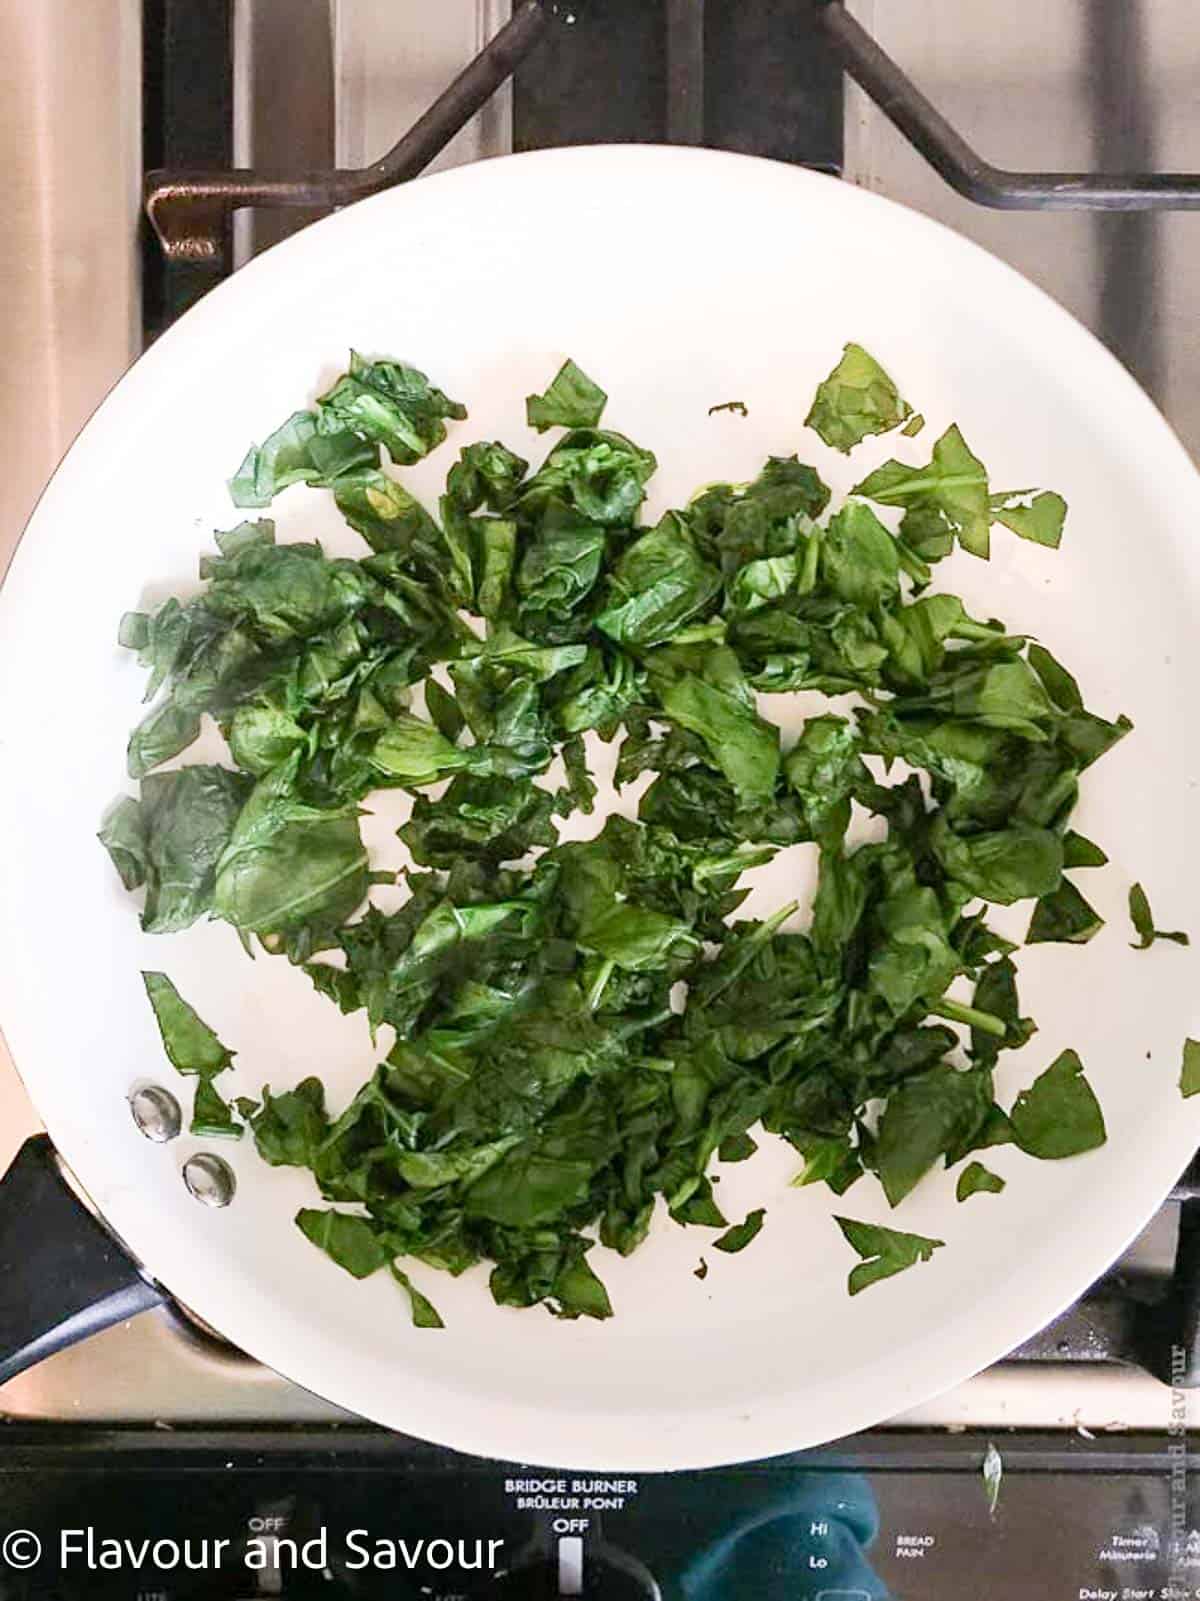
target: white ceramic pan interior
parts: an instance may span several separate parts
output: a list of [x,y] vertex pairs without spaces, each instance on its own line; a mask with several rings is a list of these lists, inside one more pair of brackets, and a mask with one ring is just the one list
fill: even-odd
[[[941,227],[846,184],[767,162],[693,150],[588,148],[479,164],[378,196],[308,230],[243,269],[159,341],[100,408],[39,504],[0,599],[0,1025],[57,1145],[107,1218],[157,1278],[233,1341],[294,1380],[379,1423],[470,1451],[548,1463],[653,1470],[754,1458],[847,1434],[911,1406],[995,1360],[1070,1302],[1126,1246],[1200,1142],[1200,1105],[1176,1091],[1183,1036],[1200,1033],[1196,954],[1169,945],[1133,953],[1123,905],[1130,882],[1142,880],[1165,927],[1188,926],[1200,904],[1195,697],[1200,676],[1200,481],[1166,424],[1119,364],[1065,312],[1008,268]],[[1024,1052],[1002,1058],[997,1091],[1005,1105],[1066,1045],[1078,1049],[1104,1108],[1110,1138],[1101,1152],[1055,1164],[1002,1148],[988,1155],[1008,1190],[957,1205],[953,1175],[931,1174],[894,1215],[868,1181],[836,1204],[823,1187],[789,1188],[797,1161],[778,1141],[724,1175],[724,1210],[765,1204],[768,1224],[754,1247],[693,1277],[705,1234],[660,1220],[633,1259],[595,1256],[618,1313],[605,1325],[495,1308],[484,1275],[418,1275],[449,1325],[442,1334],[410,1328],[404,1298],[384,1276],[356,1284],[302,1238],[290,1219],[315,1196],[308,1174],[264,1167],[247,1141],[225,1149],[239,1181],[233,1206],[209,1211],[186,1194],[179,1169],[198,1141],[151,1147],[133,1128],[125,1098],[135,1080],[169,1078],[138,973],[163,968],[237,1054],[234,1094],[322,1075],[339,1109],[377,1061],[361,1017],[344,1018],[281,960],[248,961],[224,924],[148,938],[94,835],[103,812],[124,789],[124,738],[139,716],[144,674],[114,640],[121,612],[195,587],[197,557],[237,518],[223,486],[245,450],[341,371],[349,347],[411,360],[470,407],[471,418],[407,480],[432,502],[454,452],[471,438],[500,437],[536,460],[547,445],[524,429],[522,401],[570,354],[611,393],[605,422],[652,446],[661,461],[648,516],[710,480],[751,478],[768,454],[802,453],[840,493],[897,448],[913,461],[955,420],[1000,487],[1052,486],[1071,504],[1058,554],[996,532],[989,566],[957,555],[936,576],[972,607],[1037,635],[1078,671],[1089,705],[1133,717],[1137,730],[1086,779],[1078,826],[1112,856],[1085,888],[1110,922],[1088,949],[1044,945],[1021,955],[1022,1000],[1041,1030]],[[930,422],[921,439],[869,441],[848,463],[801,426],[814,389],[850,338],[872,350]],[[830,1218],[834,1210],[946,1240],[932,1262],[849,1299],[850,1252]],[[273,507],[282,538],[319,537],[343,553],[363,553],[326,496],[299,488]],[[751,911],[811,888],[811,847],[781,855]],[[397,818],[392,800],[368,840],[386,853]],[[707,409],[743,399],[748,418]]]

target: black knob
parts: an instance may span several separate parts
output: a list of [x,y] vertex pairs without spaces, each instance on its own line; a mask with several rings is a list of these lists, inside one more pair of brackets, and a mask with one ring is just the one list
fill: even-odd
[[567,1601],[568,1597],[582,1601],[661,1601],[661,1592],[652,1574],[638,1558],[603,1541],[594,1543],[576,1539],[561,1539],[549,1551],[540,1548],[518,1556],[509,1571],[498,1576],[489,1594],[521,1601]]

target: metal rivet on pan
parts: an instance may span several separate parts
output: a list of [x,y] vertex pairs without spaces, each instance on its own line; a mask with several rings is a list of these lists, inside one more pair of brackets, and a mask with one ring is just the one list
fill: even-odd
[[182,1169],[185,1185],[192,1196],[207,1206],[218,1208],[228,1206],[234,1197],[236,1186],[234,1173],[226,1161],[216,1154],[201,1152],[189,1158]]
[[131,1115],[138,1130],[148,1139],[156,1143],[165,1143],[177,1137],[182,1130],[182,1115],[180,1103],[171,1092],[156,1085],[145,1085],[133,1091],[129,1097]]

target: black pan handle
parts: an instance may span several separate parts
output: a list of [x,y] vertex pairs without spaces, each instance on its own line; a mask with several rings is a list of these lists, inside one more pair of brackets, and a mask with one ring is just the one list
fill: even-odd
[[122,1245],[84,1205],[65,1181],[49,1137],[37,1134],[26,1140],[0,1183],[0,1385],[51,1354],[164,1301],[165,1294],[144,1275]]

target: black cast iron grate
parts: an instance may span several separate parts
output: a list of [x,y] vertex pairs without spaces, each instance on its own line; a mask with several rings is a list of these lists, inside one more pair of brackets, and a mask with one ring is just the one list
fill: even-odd
[[1128,212],[1200,208],[1200,173],[1017,172],[997,167],[980,156],[849,13],[843,0],[661,0],[657,7],[646,0],[517,0],[511,19],[386,156],[364,169],[291,174],[231,167],[231,0],[145,0],[147,58],[145,207],[165,260],[167,289],[150,298],[166,320],[231,270],[231,219],[244,206],[330,210],[418,175],[503,83],[516,75],[515,141],[518,148],[607,140],[664,140],[743,150],[835,171],[840,168],[841,72],[848,73],[951,186],[979,205],[1008,209]]

